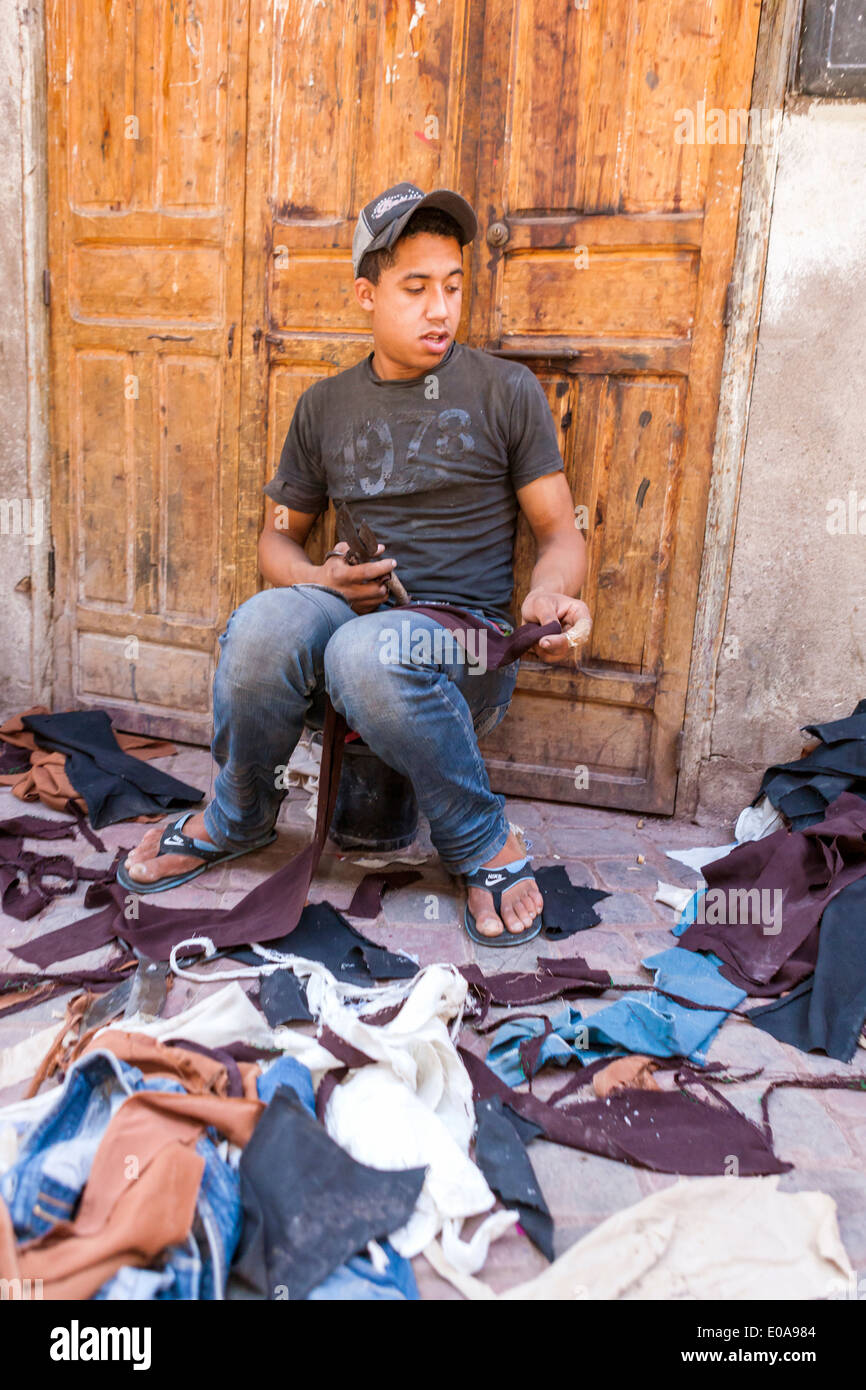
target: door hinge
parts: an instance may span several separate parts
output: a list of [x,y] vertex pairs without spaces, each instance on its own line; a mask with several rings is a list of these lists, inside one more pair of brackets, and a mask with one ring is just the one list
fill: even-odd
[[728,328],[730,324],[733,310],[734,290],[734,282],[730,281],[726,289],[722,322],[723,327]]
[[674,757],[675,769],[678,773],[681,768],[681,762],[684,739],[684,729],[680,729],[675,738],[674,743]]
[[51,289],[50,274],[50,269],[46,268],[43,271],[42,283],[43,297],[43,302],[46,307],[50,306]]
[[53,545],[48,553],[47,560],[47,585],[49,594],[53,597],[55,590],[55,551]]

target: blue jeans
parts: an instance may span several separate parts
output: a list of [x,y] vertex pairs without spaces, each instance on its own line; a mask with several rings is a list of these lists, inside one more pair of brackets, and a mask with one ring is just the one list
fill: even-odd
[[264,840],[273,827],[283,797],[278,770],[288,762],[312,705],[328,693],[334,706],[378,757],[411,780],[420,808],[430,823],[432,840],[445,867],[456,874],[473,872],[502,849],[509,835],[503,797],[492,793],[476,739],[490,731],[507,712],[517,675],[517,661],[493,671],[456,653],[446,629],[426,616],[384,606],[372,613],[358,616],[340,594],[322,586],[301,584],[260,592],[234,611],[220,640],[222,652],[214,682],[214,757],[220,769],[204,822],[209,837],[221,848],[253,847]]
[[[23,1134],[16,1162],[0,1178],[0,1196],[6,1202],[18,1240],[37,1238],[61,1220],[72,1218],[101,1140],[109,1124],[127,1098],[139,1091],[164,1091],[184,1094],[184,1087],[171,1077],[147,1075],[107,1051],[92,1051],[73,1062],[51,1108]],[[240,1236],[242,1213],[238,1172],[221,1158],[209,1131],[195,1145],[205,1162],[193,1229],[185,1243],[162,1252],[160,1272],[123,1267],[94,1295],[98,1299],[224,1299],[227,1273]]]
[[180,1083],[166,1077],[145,1077],[139,1069],[121,1061],[109,1052],[93,1051],[76,1060],[69,1068],[64,1085],[56,1091],[53,1107],[23,1133],[16,1162],[0,1178],[0,1196],[6,1202],[18,1239],[31,1239],[46,1233],[60,1219],[71,1219],[107,1126],[127,1097],[140,1090],[184,1092]]

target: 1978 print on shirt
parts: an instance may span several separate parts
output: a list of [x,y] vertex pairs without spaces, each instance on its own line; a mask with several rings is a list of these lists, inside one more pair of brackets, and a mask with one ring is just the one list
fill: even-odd
[[[355,521],[366,519],[398,564],[399,577],[415,600],[438,599],[483,609],[490,617],[507,623],[513,582],[513,550],[518,507],[516,490],[539,477],[563,469],[553,421],[542,387],[527,368],[455,342],[435,371],[407,380],[383,381],[372,371],[371,354],[350,369],[317,382],[300,396],[275,475],[264,491],[276,502],[307,513],[319,513],[331,498],[335,506],[347,503]],[[432,383],[438,399],[429,400]]]

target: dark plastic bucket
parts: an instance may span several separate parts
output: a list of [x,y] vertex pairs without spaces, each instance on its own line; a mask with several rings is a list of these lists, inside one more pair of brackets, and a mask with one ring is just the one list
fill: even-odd
[[330,835],[340,849],[374,851],[386,853],[405,848],[413,842],[417,833],[419,815],[417,802],[411,781],[387,765],[358,739],[345,744],[341,777]]

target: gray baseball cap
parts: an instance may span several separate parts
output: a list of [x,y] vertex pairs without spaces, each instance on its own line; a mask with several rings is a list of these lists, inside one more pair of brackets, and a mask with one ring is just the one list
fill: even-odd
[[471,206],[462,196],[449,189],[437,189],[426,195],[410,182],[402,182],[382,192],[362,209],[354,232],[352,248],[353,275],[358,278],[361,260],[367,252],[391,246],[397,240],[414,212],[423,207],[437,208],[451,215],[459,225],[461,246],[471,242],[477,233],[477,219]]

